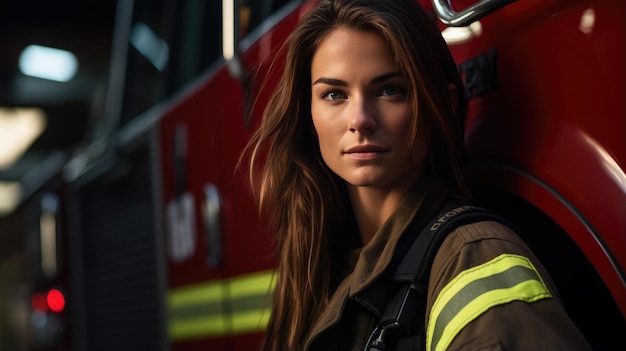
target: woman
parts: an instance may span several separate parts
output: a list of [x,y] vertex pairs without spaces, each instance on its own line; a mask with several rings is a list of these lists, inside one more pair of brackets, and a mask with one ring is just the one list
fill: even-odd
[[[453,60],[433,20],[414,1],[326,0],[308,12],[288,39],[285,72],[249,145],[251,160],[250,176],[260,205],[274,220],[279,260],[276,290],[264,350],[363,350],[380,316],[381,306],[375,306],[366,295],[380,285],[390,295],[393,287],[385,285],[383,276],[406,243],[398,244],[412,222],[427,218],[470,197],[461,172],[464,157],[463,128],[466,109],[462,83]],[[586,343],[562,308],[546,272],[524,243],[508,228],[492,221],[463,226],[450,234],[440,248],[430,271],[424,332],[391,342],[399,349],[479,349],[586,349]],[[500,293],[480,284],[478,276],[497,284],[505,268],[521,267],[535,274],[528,288]],[[451,292],[481,285],[481,297],[466,305],[471,311],[450,311]]]

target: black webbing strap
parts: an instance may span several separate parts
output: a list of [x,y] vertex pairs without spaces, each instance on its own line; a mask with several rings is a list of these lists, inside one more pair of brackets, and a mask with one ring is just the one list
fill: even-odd
[[376,329],[372,334],[365,350],[387,350],[388,343],[384,337],[390,334],[398,337],[414,332],[423,332],[426,301],[426,290],[430,271],[435,255],[448,234],[463,225],[484,221],[495,221],[509,225],[507,221],[490,211],[480,207],[465,205],[450,210],[437,216],[425,226],[417,236],[404,256],[393,275],[393,280],[406,283],[388,302]]
[[484,208],[469,205],[465,205],[453,209],[436,217],[427,225],[422,230],[413,242],[397,269],[394,275],[394,279],[398,281],[413,282],[420,280],[427,276],[435,256],[440,246],[449,233],[453,231],[457,228],[464,225],[484,221],[489,221],[506,222],[503,218]]

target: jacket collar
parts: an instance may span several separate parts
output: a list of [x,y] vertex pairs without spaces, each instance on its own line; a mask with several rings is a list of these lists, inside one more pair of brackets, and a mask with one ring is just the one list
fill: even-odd
[[397,208],[383,225],[377,232],[372,239],[362,250],[353,272],[347,279],[349,282],[349,296],[354,297],[373,284],[384,272],[389,265],[393,257],[397,245],[400,238],[417,213],[425,197],[428,188],[424,186],[422,182],[418,182],[403,198]]
[[352,298],[364,291],[379,279],[391,262],[399,240],[402,234],[413,220],[421,206],[431,185],[419,180],[416,185],[406,194],[394,212],[377,232],[369,243],[363,247],[352,273],[345,278],[333,294],[328,305],[312,329],[306,344],[307,348],[314,339],[337,323],[341,318],[345,304],[348,298]]

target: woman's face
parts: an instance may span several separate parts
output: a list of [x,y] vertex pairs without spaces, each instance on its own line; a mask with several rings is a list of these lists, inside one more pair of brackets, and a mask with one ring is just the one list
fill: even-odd
[[378,33],[340,28],[329,33],[321,42],[313,57],[311,71],[312,92],[311,107],[312,120],[318,137],[322,157],[329,168],[349,184],[358,187],[375,187],[389,190],[408,189],[419,177],[426,154],[426,142],[419,136],[415,148],[408,148],[407,139],[411,134],[410,128],[412,119],[416,117],[409,106],[407,79],[395,67],[391,53],[383,37]]

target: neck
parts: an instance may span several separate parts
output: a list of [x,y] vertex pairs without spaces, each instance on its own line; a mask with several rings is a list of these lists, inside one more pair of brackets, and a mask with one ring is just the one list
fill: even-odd
[[364,245],[368,243],[383,224],[391,216],[406,193],[409,189],[397,189],[393,190],[367,187],[348,186],[348,192],[361,238]]

